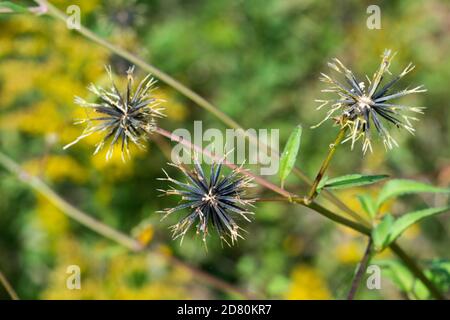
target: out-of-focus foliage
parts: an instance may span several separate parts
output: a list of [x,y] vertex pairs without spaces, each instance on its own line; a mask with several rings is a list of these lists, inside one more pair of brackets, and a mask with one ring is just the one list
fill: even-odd
[[[343,2],[302,0],[234,1],[174,1],[77,0],[70,3],[80,5],[82,23],[112,42],[141,56],[212,101],[246,128],[279,128],[283,146],[296,124],[303,123],[300,167],[312,177],[337,133],[330,123],[310,131],[323,115],[314,111],[321,87],[317,79],[331,57],[338,56],[358,74],[375,69],[384,48],[399,51],[391,69],[398,72],[411,60],[417,67],[404,84],[424,84],[429,92],[413,98],[412,104],[427,107],[414,137],[400,131],[392,133],[401,146],[386,154],[381,144],[375,143],[374,153],[362,157],[359,150],[339,149],[328,174],[334,177],[351,172],[386,173],[393,177],[419,179],[443,187],[450,185],[449,111],[450,55],[450,5],[442,1],[381,1],[382,30],[368,30],[366,8],[372,2],[351,0]],[[91,82],[107,84],[104,66],[110,64],[117,73],[124,75],[129,63],[66,28],[65,24],[48,17],[18,14],[1,15],[0,20],[0,149],[21,163],[26,170],[41,177],[69,202],[104,222],[149,244],[152,250],[164,250],[229,282],[273,298],[302,299],[345,298],[356,265],[364,251],[365,238],[343,227],[338,227],[302,207],[279,203],[257,203],[255,220],[246,227],[248,233],[238,246],[223,248],[215,236],[211,236],[206,253],[199,237],[186,236],[182,246],[171,240],[168,228],[175,220],[159,222],[161,217],[155,211],[173,205],[173,200],[159,197],[156,189],[164,187],[156,178],[161,177],[166,161],[156,143],[149,143],[147,150],[132,150],[133,159],[124,164],[118,151],[108,163],[103,152],[92,158],[91,153],[98,137],[91,136],[66,152],[61,147],[77,138],[82,129],[71,123],[84,112],[73,104],[74,95],[89,98],[86,87]],[[133,254],[70,220],[44,198],[32,191],[0,167],[0,266],[22,298],[66,299],[81,298],[149,299],[206,298],[234,298],[207,285],[185,270],[168,263],[161,254]],[[407,229],[400,242],[417,259],[449,258],[449,216],[438,216]],[[193,120],[203,119],[205,127],[224,128],[223,124],[163,83],[159,83],[158,96],[165,100],[167,118],[159,122],[165,129],[192,128]],[[427,206],[444,206],[447,196],[436,194],[385,202],[380,211],[380,219],[387,211],[394,214],[418,210]],[[376,198],[378,186],[335,191],[355,211],[364,212],[357,196],[365,192]],[[398,288],[386,276],[379,291],[361,287],[361,298],[401,298]],[[82,291],[66,289],[67,265],[80,265]],[[293,174],[285,182],[286,189],[306,190]],[[375,257],[385,260],[395,259],[388,249]],[[66,1],[52,1],[65,12]],[[138,79],[146,74],[136,69]],[[0,298],[7,297],[0,288]]]

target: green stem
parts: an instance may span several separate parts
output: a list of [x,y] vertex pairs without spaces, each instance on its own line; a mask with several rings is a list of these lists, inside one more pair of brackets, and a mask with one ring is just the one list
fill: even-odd
[[[294,202],[312,209],[325,217],[342,225],[344,225],[368,236],[371,236],[371,229],[364,225],[345,218],[336,214],[314,202],[308,201],[304,198],[300,198],[293,194],[275,185],[261,177],[254,174],[246,170],[242,170],[242,174],[252,177],[261,185],[279,194],[284,197],[285,201]],[[427,278],[416,264],[413,259],[408,256],[405,252],[395,245],[393,251],[394,251],[400,259],[402,259],[405,264],[424,284],[428,288],[435,298],[439,299],[443,299],[442,295],[432,282]],[[194,150],[207,156],[216,161],[220,161],[220,158],[184,139],[165,130],[160,128],[156,128],[155,133],[159,134],[164,137],[173,141],[180,143],[186,147]],[[224,161],[224,165],[225,165],[232,169],[236,169],[236,165]],[[346,133],[341,130],[340,135],[344,135]]]
[[445,300],[446,298],[444,296],[431,280],[425,275],[421,269],[413,259],[398,245],[398,244],[394,243],[390,245],[390,249],[399,257],[408,268],[427,288],[430,292],[433,297],[440,300]]
[[[390,248],[405,265],[427,288],[435,299],[444,300],[445,298],[435,284],[427,278],[421,269],[417,264],[398,244],[395,243],[390,245]],[[365,235],[370,237],[371,233],[371,229],[335,214],[329,210],[313,202],[306,204],[303,198],[292,198],[290,202],[294,202],[309,208],[329,219],[335,222],[348,227]],[[290,199],[280,198],[267,198],[259,199],[262,201],[282,201],[286,202]]]
[[0,163],[12,173],[16,174],[21,180],[30,186],[30,187],[44,196],[52,203],[67,215],[77,221],[98,233],[134,251],[138,251],[142,249],[140,243],[124,234],[100,222],[76,208],[71,205],[63,199],[39,178],[28,174],[17,164],[11,159],[4,154],[0,152]]
[[370,237],[365,251],[362,259],[358,266],[358,268],[355,275],[351,285],[351,288],[347,297],[347,300],[353,300],[356,294],[361,282],[362,282],[364,273],[366,271],[369,261],[370,261],[372,245],[372,238]]
[[[284,201],[287,201],[297,203],[312,209],[331,220],[343,225],[345,225],[366,235],[370,235],[370,229],[363,225],[333,213],[327,209],[314,202],[306,202],[305,199],[298,196],[288,191],[283,189],[261,177],[246,170],[242,170],[242,174],[253,178],[258,184],[283,196]],[[221,161],[221,158],[198,146],[183,138],[158,127],[154,132],[170,140],[181,144],[189,149],[204,155],[215,161]],[[237,165],[224,161],[224,165],[232,169],[236,169]]]
[[[221,157],[215,155],[208,151],[203,149],[200,147],[181,137],[161,128],[157,127],[154,132],[170,140],[181,144],[191,150],[206,156],[215,161],[218,162],[222,161]],[[261,177],[246,170],[243,170],[242,173],[253,178],[256,182],[262,186],[279,194],[287,198],[293,197],[297,196],[283,189]],[[224,160],[223,164],[232,169],[238,169],[238,166]]]
[[0,269],[0,284],[2,284],[8,294],[11,298],[13,300],[19,300],[19,298],[16,292],[11,285],[7,279],[4,275]]
[[294,201],[317,212],[323,216],[342,225],[346,226],[352,229],[357,231],[362,234],[366,235],[370,235],[371,231],[370,228],[336,214],[325,208],[315,202],[305,203],[303,198]]
[[340,130],[334,142],[330,147],[327,155],[321,166],[317,175],[313,183],[309,193],[307,197],[306,202],[310,202],[314,200],[317,195],[317,189],[319,185],[319,184],[323,178],[325,173],[328,168],[337,148],[342,141],[344,139],[347,127],[343,126]]

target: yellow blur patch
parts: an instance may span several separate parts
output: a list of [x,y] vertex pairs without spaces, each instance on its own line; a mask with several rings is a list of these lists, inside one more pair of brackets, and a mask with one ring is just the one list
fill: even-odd
[[309,299],[320,300],[330,299],[331,295],[323,278],[320,273],[310,266],[306,265],[298,265],[293,269],[291,277],[291,284],[289,290],[285,296],[286,299],[293,300],[305,300]]
[[67,216],[63,214],[63,213],[44,197],[39,195],[37,198],[37,204],[36,208],[38,220],[40,225],[45,232],[47,234],[51,237],[58,236],[67,232],[68,227],[69,223]]
[[153,238],[154,234],[154,229],[153,225],[149,224],[147,224],[143,226],[138,228],[138,230],[134,233],[136,234],[135,236],[138,241],[143,245],[145,246],[149,244]]
[[165,245],[159,245],[157,251],[162,254],[166,256],[170,256],[173,255],[172,249],[169,246]]
[[80,7],[81,16],[83,14],[87,14],[92,12],[97,8],[98,8],[100,4],[100,0],[77,0],[77,1],[73,3],[69,2],[66,0],[54,0],[50,2],[64,12],[66,12],[65,8],[72,4],[75,4]]
[[162,89],[158,89],[154,94],[156,98],[162,100],[161,104],[164,108],[163,112],[170,120],[177,121],[181,121],[185,119],[187,115],[186,107],[176,101],[175,97],[173,97],[166,91]]
[[42,175],[54,182],[59,182],[65,180],[69,180],[78,183],[82,183],[87,180],[88,174],[85,169],[72,158],[68,156],[60,155],[50,155],[47,157],[29,160],[23,166],[27,172],[33,175]]
[[358,263],[361,259],[363,255],[363,251],[360,245],[354,241],[351,241],[340,244],[338,244],[335,249],[335,254],[338,261],[342,263],[349,264],[353,264]]
[[[111,158],[106,162],[106,155],[108,151],[109,144],[105,144],[105,147],[96,155],[91,157],[91,161],[92,165],[96,170],[104,173],[105,177],[111,180],[118,180],[125,177],[130,176],[133,172],[133,161],[126,156],[122,157],[122,152],[120,144],[116,144]],[[136,156],[144,154],[146,150],[142,150],[132,143],[129,144],[130,157],[132,158]],[[101,140],[96,140],[95,143],[99,143],[97,142]],[[99,139],[101,139],[100,135]],[[86,140],[89,142],[90,140]]]
[[[187,299],[189,295],[188,285],[192,279],[190,272],[185,269],[173,268],[168,264],[161,264],[161,256],[144,254],[126,253],[122,251],[111,251],[107,254],[104,246],[95,246],[84,249],[76,240],[64,237],[60,241],[61,245],[56,245],[58,252],[56,266],[51,270],[48,281],[48,285],[43,292],[40,298],[45,299],[138,299]],[[68,277],[67,266],[77,264],[80,268],[81,290],[69,290],[66,285]]]
[[408,228],[409,229],[406,229],[402,235],[403,238],[410,240],[417,238],[421,233],[421,230],[419,224],[416,223]]

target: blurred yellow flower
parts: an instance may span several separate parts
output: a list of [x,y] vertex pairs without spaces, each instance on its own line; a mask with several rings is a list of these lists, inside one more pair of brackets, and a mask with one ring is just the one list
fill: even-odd
[[[159,263],[152,261],[147,254],[136,254],[112,251],[108,252],[104,246],[95,246],[86,251],[75,241],[63,239],[64,245],[58,246],[59,250],[65,251],[66,253],[57,254],[58,259],[57,266],[51,271],[48,285],[42,295],[42,299],[186,299],[189,295],[186,286],[191,279],[190,272],[177,268],[172,268],[168,265],[164,267],[165,271],[161,273],[152,273],[153,268]],[[80,266],[81,273],[80,278],[81,290],[71,290],[66,287],[67,273],[67,266],[76,264]],[[67,250],[71,248],[70,255]]]
[[[106,155],[109,149],[105,148],[101,150],[94,156],[90,157],[91,164],[95,169],[103,174],[105,178],[109,179],[110,181],[115,180],[119,180],[132,174],[133,172],[133,161],[126,161],[125,163],[122,157],[121,149],[120,145],[115,145],[114,150],[111,157],[108,161],[105,161]],[[143,150],[131,143],[129,147],[130,151],[130,155],[131,159],[138,156],[145,154],[146,150]],[[85,139],[89,144],[92,140],[90,139]],[[97,143],[98,139],[94,142]],[[92,150],[88,151],[92,153]],[[94,134],[90,136],[95,136]],[[91,138],[94,139],[95,137]]]
[[[78,5],[82,14],[88,14],[92,12],[96,9],[97,9],[101,2],[100,0],[77,0],[74,4]],[[67,7],[72,4],[66,0],[52,0],[51,3],[65,12]]]
[[36,210],[39,223],[42,228],[50,237],[54,237],[59,236],[67,232],[68,226],[68,218],[57,208],[51,203],[47,199],[40,195],[37,195],[37,201]]
[[164,112],[167,117],[172,121],[181,121],[185,119],[187,115],[187,110],[185,106],[177,102],[175,97],[174,97],[166,90],[159,88],[155,93],[155,97],[164,101],[162,104],[165,107]]
[[419,224],[416,223],[410,227],[403,233],[402,237],[406,239],[411,240],[418,237],[421,233],[421,229]]
[[338,244],[335,248],[335,254],[338,261],[342,263],[350,264],[354,264],[359,262],[360,261],[363,254],[364,249],[355,241],[349,241],[342,243]]
[[161,246],[160,244],[156,250],[160,253],[166,256],[171,256],[173,253],[172,249],[169,246],[161,244]]
[[291,300],[305,300],[309,299],[320,300],[330,299],[331,295],[323,278],[320,273],[310,266],[308,265],[302,264],[298,265],[293,269],[291,277],[291,283],[289,291],[286,293],[285,298]]
[[137,240],[143,245],[145,246],[149,244],[153,238],[154,234],[154,228],[152,224],[144,221],[138,226],[134,229],[132,233]]
[[50,155],[46,157],[29,160],[23,166],[26,171],[34,175],[44,175],[48,179],[54,182],[59,182],[65,180],[69,180],[78,183],[84,183],[88,177],[88,172],[72,158],[64,155]]

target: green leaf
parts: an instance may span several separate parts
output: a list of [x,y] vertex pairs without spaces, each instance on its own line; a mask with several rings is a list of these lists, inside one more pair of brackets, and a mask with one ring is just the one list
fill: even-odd
[[286,144],[283,152],[280,159],[280,164],[279,175],[281,182],[282,187],[286,179],[292,170],[295,163],[300,146],[301,140],[302,130],[302,126],[298,125],[293,131],[290,136]]
[[353,174],[349,174],[351,175],[346,175],[331,179],[328,179],[324,184],[322,188],[333,189],[339,189],[353,187],[361,186],[375,183],[382,180],[387,178],[387,175],[369,175]]
[[[430,299],[430,294],[427,288],[410,272],[408,268],[401,263],[395,260],[374,260],[372,263],[382,268],[383,272],[383,276],[385,276],[398,286],[400,290],[407,294],[410,299]],[[450,285],[450,260],[441,259],[443,260],[433,260],[424,263],[425,268],[423,273],[443,292],[448,292]]]
[[397,219],[392,226],[391,229],[387,244],[388,245],[394,241],[408,228],[415,223],[427,217],[428,217],[443,213],[450,210],[449,206],[445,207],[435,208],[430,208],[413,212],[408,213]]
[[9,9],[13,12],[21,13],[28,12],[27,8],[25,7],[9,1],[1,1],[0,4],[0,8],[4,8]]
[[375,250],[377,251],[381,251],[386,247],[388,242],[391,229],[394,223],[394,217],[390,214],[386,214],[383,218],[381,222],[373,228],[372,233],[372,238],[374,245]]
[[377,260],[372,263],[377,265],[383,269],[383,273],[400,288],[400,290],[406,293],[412,291],[414,286],[414,277],[409,270],[409,269],[399,262],[394,260]]
[[446,188],[441,188],[420,182],[412,180],[400,179],[394,179],[385,184],[378,197],[377,208],[380,208],[382,204],[392,197],[396,197],[401,195],[415,193],[449,193],[450,189]]
[[392,281],[400,288],[400,290],[407,294],[409,298],[414,299],[428,299],[430,295],[429,291],[421,281],[418,281],[405,265],[399,262],[394,260],[380,260],[373,262],[378,266],[382,267],[383,271],[383,275],[390,279]]
[[438,260],[433,260],[429,263],[430,267],[426,270],[429,271],[430,279],[439,287],[442,292],[448,292],[450,288],[450,259],[436,259]]
[[370,195],[366,194],[360,194],[362,195],[358,195],[357,197],[361,205],[364,210],[368,215],[371,219],[374,219],[377,213],[377,210],[376,205],[374,200]]

